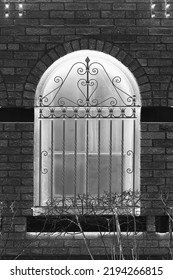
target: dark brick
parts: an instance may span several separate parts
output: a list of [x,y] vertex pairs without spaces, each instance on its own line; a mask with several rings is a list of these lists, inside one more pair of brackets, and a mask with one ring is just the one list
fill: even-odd
[[47,11],[38,11],[40,12],[32,10],[28,10],[26,11],[25,12],[25,17],[30,19],[49,18],[49,12]]
[[50,34],[50,32],[49,28],[43,27],[37,27],[39,28],[32,27],[28,28],[30,27],[26,28],[26,34],[29,35],[33,35],[31,36],[36,35],[46,35]]
[[85,3],[65,3],[65,10],[78,10],[76,11],[83,10],[87,10],[87,4]]
[[149,31],[149,35],[172,35],[173,34],[173,30],[169,28],[150,28]]
[[10,155],[16,154],[20,154],[20,148],[16,148],[6,147],[0,147],[0,154],[5,155],[9,155],[12,154]]
[[100,34],[100,29],[98,28],[92,27],[94,28],[90,27],[85,27],[83,28],[76,28],[76,34],[91,35],[96,35]]
[[141,178],[143,178],[148,177],[146,178],[150,177],[154,177],[153,176],[152,170],[141,170]]
[[151,15],[151,13],[148,9],[148,11],[137,10],[139,11],[132,10],[130,11],[126,11],[126,18],[134,18],[132,19],[136,18],[145,19],[145,18],[150,19]]
[[97,11],[79,11],[81,12],[76,12],[75,17],[76,18],[86,18],[91,19],[89,18],[94,19],[99,18],[99,12]]
[[14,146],[17,147],[24,147],[33,146],[33,140],[19,140],[13,139],[15,140],[9,140],[9,146],[14,147]]
[[17,26],[13,26],[11,27],[7,27],[9,28],[3,27],[1,29],[1,35],[11,35],[9,36],[14,35],[25,35],[25,27]]
[[165,139],[165,133],[163,132],[142,132],[142,139]]
[[65,12],[59,11],[53,11],[51,12],[50,13],[50,17],[52,18],[56,18],[60,19],[65,18],[74,18],[74,12],[72,11],[63,11]]
[[162,160],[162,162],[142,162],[141,164],[141,168],[144,169],[154,169],[152,170],[159,169],[165,169],[165,164]]
[[173,141],[169,139],[170,140],[153,140],[153,146],[156,147],[166,147],[164,148],[168,147],[172,147],[173,145]]
[[20,184],[20,178],[3,178],[5,179],[1,178],[0,179],[0,184],[3,186],[19,186]]
[[22,169],[25,170],[33,170],[33,163],[22,163]]
[[0,170],[14,170],[21,169],[21,167],[20,163],[0,163]]
[[154,161],[160,161],[171,162],[172,161],[173,163],[173,155],[154,155],[153,158]]
[[32,131],[33,133],[34,129],[34,124],[32,123],[16,123],[15,126],[15,130],[18,131],[29,131],[27,132]]
[[40,42],[43,43],[49,43],[53,42],[62,43],[64,40],[64,36],[62,35],[53,35],[55,36],[51,35],[53,36],[40,36]]
[[56,11],[60,10],[64,10],[64,5],[61,3],[41,3],[40,6],[40,10],[47,10],[45,11],[49,10],[53,10]]
[[164,177],[168,178],[169,177],[173,177],[173,171],[171,170],[160,170],[158,171],[154,171],[154,177]]
[[171,122],[170,124],[166,123],[164,124],[160,124],[160,131],[167,131],[165,132],[173,131],[173,125]]
[[141,178],[141,184],[144,185],[148,185],[146,186],[152,185],[156,185],[156,186],[160,185],[164,185],[165,183],[165,179],[163,178]]
[[101,13],[101,17],[104,18],[115,18],[113,19],[120,18],[124,18],[125,14],[125,12],[123,11],[104,11],[102,12]]
[[3,132],[1,133],[0,134],[0,139],[17,139],[21,138],[21,133],[19,132]]
[[100,26],[98,25],[102,26],[109,25],[113,25],[113,19],[90,19],[89,22],[91,25]]
[[98,10],[96,11],[100,10],[104,11],[108,10],[112,10],[112,5],[109,3],[90,3],[92,2],[88,3],[88,10]]
[[21,18],[19,19],[15,19],[15,24],[21,26],[19,25],[26,26],[38,26],[39,24],[39,20],[37,19],[31,19]]
[[136,4],[132,3],[134,4],[120,3],[116,3],[114,4],[113,5],[113,10],[128,10],[126,11],[132,10],[136,10]]
[[159,131],[160,127],[159,124],[149,124],[148,127],[148,131]]
[[141,150],[141,154],[150,154],[148,155],[153,154],[153,155],[156,154],[163,154],[164,156],[165,152],[165,149],[163,145],[161,148],[159,144],[159,147],[142,147]]
[[73,28],[68,28],[59,27],[55,28],[52,28],[51,30],[51,34],[54,35],[62,35],[75,34],[75,29]]

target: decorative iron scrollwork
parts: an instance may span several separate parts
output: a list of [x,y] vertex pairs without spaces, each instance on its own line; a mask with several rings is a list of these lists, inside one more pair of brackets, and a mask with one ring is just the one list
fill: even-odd
[[[133,162],[134,152],[132,150],[128,150],[130,151],[127,151],[127,156],[131,156],[132,157],[132,161],[130,162]],[[134,168],[127,168],[127,170],[126,170],[128,174],[132,174],[134,172],[133,169]]]
[[[40,97],[40,107],[57,106],[64,107],[77,106],[81,107],[112,106],[128,106],[130,107],[135,106],[136,99],[135,96],[131,96],[130,93],[126,92],[123,88],[123,84],[122,77],[115,75],[112,79],[109,75],[108,72],[102,64],[98,62],[90,62],[90,58],[86,57],[85,62],[77,62],[73,64],[63,79],[59,74],[54,78],[55,88],[48,92],[43,96]],[[77,90],[78,94],[76,99],[72,99],[72,98],[66,95],[66,91],[64,87],[73,74],[80,76],[76,83],[76,89],[72,89],[73,91]],[[109,94],[102,95],[102,87],[99,83],[101,80],[105,82],[104,87],[109,89]],[[81,97],[78,97],[80,93]]]
[[[71,119],[78,118],[106,118],[121,119],[130,118],[128,119],[136,118],[136,111],[137,110],[132,107],[131,108],[119,107],[114,106],[116,100],[112,99],[110,102],[112,106],[113,107],[106,107],[96,106],[94,111],[90,112],[90,108],[93,108],[91,107],[83,107],[81,112],[80,108],[81,106],[76,107],[72,107],[71,106],[70,111],[68,107],[58,106],[60,107],[41,107],[39,110],[39,117],[40,119],[67,118]],[[60,104],[64,104],[65,100],[62,98],[63,99],[59,100]],[[82,104],[82,100],[78,100],[78,103]]]
[[[43,155],[44,157],[48,156],[48,152],[46,151],[42,151],[41,154],[41,163],[43,160]],[[42,174],[47,174],[48,173],[48,169],[46,168],[42,168],[42,164],[41,166],[41,170],[40,170]]]

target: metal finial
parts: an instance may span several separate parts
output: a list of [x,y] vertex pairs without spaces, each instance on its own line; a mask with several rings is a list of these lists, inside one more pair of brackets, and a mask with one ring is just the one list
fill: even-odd
[[90,62],[90,61],[89,57],[88,57],[84,60],[88,63]]

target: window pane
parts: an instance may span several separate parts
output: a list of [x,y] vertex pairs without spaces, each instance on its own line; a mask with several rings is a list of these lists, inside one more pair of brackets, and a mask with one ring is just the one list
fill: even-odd
[[[86,193],[86,176],[88,176],[88,190],[91,195],[99,195],[110,191],[119,193],[123,190],[129,189],[129,188],[133,189],[133,175],[134,165],[133,167],[134,147],[133,137],[134,129],[134,119],[126,119],[125,121],[121,119],[95,119],[88,119],[88,158],[87,160],[86,147],[86,143],[87,131],[86,127],[87,119],[65,119],[63,124],[63,119],[58,119],[54,120],[54,147],[53,164],[54,162],[53,172],[51,172],[51,120],[48,119],[44,120],[44,130],[41,128],[41,135],[42,139],[41,148],[41,161],[42,191],[42,199],[50,197],[50,187],[51,175],[54,179],[54,195],[57,196],[73,196]],[[87,166],[88,164],[88,175],[87,172]],[[49,188],[45,187],[49,184]]]
[[85,152],[86,148],[85,142],[85,138],[86,120],[84,119],[77,119],[77,149],[78,153],[80,153]]
[[63,174],[62,169],[63,171],[63,155],[61,154],[57,154],[55,155],[54,164],[54,194],[57,195],[63,196],[63,177],[62,179]]
[[110,120],[108,119],[101,119],[100,124],[100,149],[101,153],[106,153],[108,154],[109,153],[110,143],[109,145],[110,141]]
[[96,119],[90,119],[88,122],[89,126],[88,124],[88,128],[89,144],[89,152],[90,154],[97,153],[98,153],[98,120]]
[[62,119],[58,119],[54,121],[54,143],[55,151],[62,152],[63,142],[63,121]]
[[81,153],[77,155],[77,177],[76,188],[76,192],[77,196],[79,194],[86,194],[86,154],[82,153]]
[[122,120],[120,119],[113,119],[112,124],[112,151],[113,153],[117,153],[119,154],[121,153],[122,137]]

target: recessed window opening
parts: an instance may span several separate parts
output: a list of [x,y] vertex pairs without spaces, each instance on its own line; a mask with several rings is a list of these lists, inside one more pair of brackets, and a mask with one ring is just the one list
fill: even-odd
[[48,201],[51,203],[57,199],[63,203],[66,199],[70,199],[76,203],[81,197],[96,197],[99,204],[105,192],[108,196],[113,193],[122,194],[125,190],[137,191],[140,187],[140,166],[139,162],[140,154],[140,98],[139,89],[135,79],[131,73],[124,65],[114,58],[109,55],[99,52],[87,50],[83,50],[66,55],[54,63],[45,73],[42,77],[37,88],[35,104],[35,148],[34,152],[35,158],[35,172],[34,177],[35,191],[34,206],[39,207],[46,206]]

